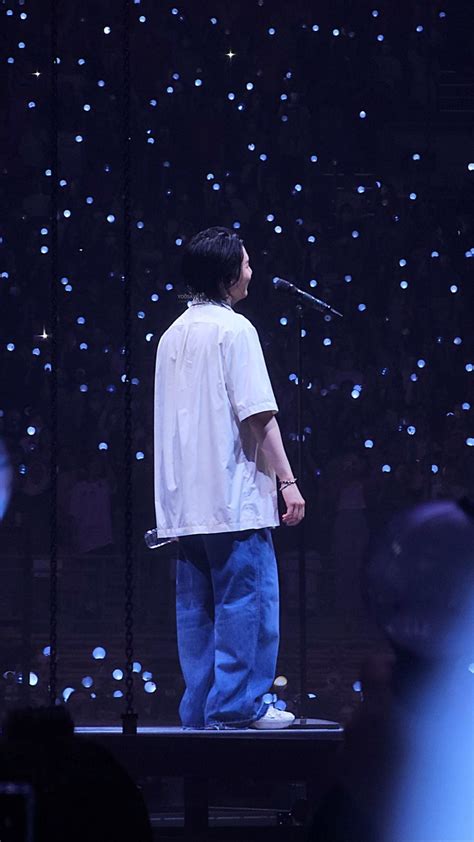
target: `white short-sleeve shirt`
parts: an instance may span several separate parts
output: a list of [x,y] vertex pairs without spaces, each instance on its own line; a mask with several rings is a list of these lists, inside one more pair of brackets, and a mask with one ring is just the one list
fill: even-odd
[[275,472],[269,467],[249,426],[243,423],[249,416],[262,411],[278,411],[257,332],[249,320],[226,304],[191,302],[186,311],[177,318],[161,337],[157,351],[155,375],[154,420],[155,505],[158,537],[177,537],[189,534],[205,534],[279,526]]

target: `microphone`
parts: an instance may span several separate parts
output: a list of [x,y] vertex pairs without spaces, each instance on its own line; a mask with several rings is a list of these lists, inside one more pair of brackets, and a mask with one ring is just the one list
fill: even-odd
[[273,279],[273,283],[276,289],[282,290],[286,291],[298,299],[300,302],[305,304],[326,314],[329,313],[336,316],[343,317],[343,314],[333,308],[327,303],[300,289],[288,281],[281,278],[277,277]]

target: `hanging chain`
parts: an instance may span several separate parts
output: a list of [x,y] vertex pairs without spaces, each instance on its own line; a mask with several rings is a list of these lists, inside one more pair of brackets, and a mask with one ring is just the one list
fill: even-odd
[[50,418],[50,593],[50,650],[49,673],[49,705],[55,705],[57,698],[57,638],[58,592],[57,525],[58,439],[58,379],[57,375],[58,353],[57,331],[58,327],[58,290],[57,286],[58,264],[58,90],[58,23],[57,0],[51,0],[50,10],[51,20],[51,144],[50,150],[51,160],[50,234],[51,262],[50,302],[51,306],[51,327]]
[[136,732],[136,715],[134,711],[133,674],[134,639],[133,634],[133,594],[134,576],[133,553],[133,496],[132,473],[133,420],[132,415],[132,329],[131,272],[131,118],[130,73],[130,0],[123,0],[122,42],[123,52],[123,196],[123,217],[124,309],[125,410],[125,428],[124,432],[125,456],[124,462],[125,468],[125,654],[126,658],[125,687],[126,710],[123,718],[125,734]]

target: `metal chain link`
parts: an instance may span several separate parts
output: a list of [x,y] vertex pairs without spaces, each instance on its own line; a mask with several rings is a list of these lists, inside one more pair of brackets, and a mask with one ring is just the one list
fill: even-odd
[[134,569],[133,556],[133,495],[132,472],[133,422],[132,411],[132,320],[131,255],[131,142],[130,41],[130,0],[123,0],[122,40],[123,60],[122,124],[123,156],[123,227],[124,304],[125,412],[124,418],[125,472],[125,654],[126,658],[125,681],[125,691],[126,709],[123,719],[125,733],[136,731],[136,715],[134,711],[133,668],[134,645],[133,624]]
[[58,596],[57,521],[58,445],[58,379],[57,375],[58,353],[58,290],[57,286],[58,264],[58,19],[57,0],[51,0],[50,8],[51,44],[51,135],[50,139],[51,173],[50,220],[51,275],[50,290],[51,322],[50,330],[51,340],[50,407],[50,626],[49,697],[50,705],[55,705],[57,698],[57,642]]

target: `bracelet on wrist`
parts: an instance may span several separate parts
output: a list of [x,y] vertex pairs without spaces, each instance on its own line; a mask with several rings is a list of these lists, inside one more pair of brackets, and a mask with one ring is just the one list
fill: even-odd
[[294,478],[290,480],[285,480],[280,482],[279,489],[281,491],[285,489],[287,487],[293,484],[296,484],[298,478]]

